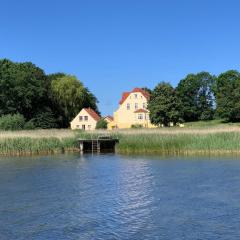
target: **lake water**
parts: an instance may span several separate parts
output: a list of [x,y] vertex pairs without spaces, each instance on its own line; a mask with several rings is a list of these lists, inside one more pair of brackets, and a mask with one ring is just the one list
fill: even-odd
[[240,159],[173,158],[155,157],[134,157],[114,155],[86,155],[81,157],[76,154],[41,157],[7,158],[0,158],[0,240],[9,240],[54,239],[58,240],[79,239],[104,239],[131,239],[135,240],[148,239],[187,239],[191,240],[196,239],[210,240],[217,239],[240,239]]

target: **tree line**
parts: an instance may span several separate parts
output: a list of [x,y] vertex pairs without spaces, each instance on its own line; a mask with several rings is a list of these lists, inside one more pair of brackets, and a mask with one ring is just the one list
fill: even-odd
[[[3,58],[0,62],[0,129],[24,129],[47,128],[64,128],[69,127],[69,123],[78,113],[82,108],[89,107],[99,113],[97,105],[98,101],[96,97],[75,76],[62,73],[47,74],[40,68],[30,62],[17,63]],[[168,126],[170,122],[177,123],[204,120],[211,120],[217,118],[221,118],[227,121],[235,122],[240,121],[240,73],[235,70],[231,70],[216,76],[207,72],[203,72],[188,75],[178,83],[177,87],[173,87],[170,83],[165,82],[161,82],[152,90],[145,88],[143,89],[150,92],[150,99],[148,104],[148,108],[150,112],[150,119],[153,124]],[[102,128],[102,123],[98,125]],[[105,121],[103,126],[106,127]]]
[[224,119],[226,121],[236,122],[240,121],[240,73],[235,70],[229,70],[217,76],[212,75],[208,72],[202,72],[195,74],[190,74],[180,81],[175,89],[170,83],[164,82],[159,83],[150,93],[150,100],[148,106],[150,113],[150,119],[152,123],[158,125],[162,124],[168,126],[170,122],[175,123],[204,120],[210,120],[218,118]]
[[30,62],[17,63],[3,58],[0,62],[0,129],[24,129],[47,128],[64,128],[69,127],[69,123],[83,107],[90,107],[99,113],[97,106],[97,98],[74,76],[63,73],[47,74],[40,68]]

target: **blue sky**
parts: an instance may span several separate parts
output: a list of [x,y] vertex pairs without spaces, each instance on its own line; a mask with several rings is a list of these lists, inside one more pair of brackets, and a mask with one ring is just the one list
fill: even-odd
[[240,56],[240,16],[239,12],[240,6],[240,1],[234,0],[101,0],[0,0],[0,58],[8,58],[14,61],[31,61],[45,70],[46,73],[63,72],[75,75],[94,93],[99,100],[99,107],[102,114],[111,114],[117,108],[122,92],[130,90],[135,87],[146,87],[153,88],[159,81],[168,81],[174,86],[187,74],[205,70],[215,74],[231,69],[239,70]]

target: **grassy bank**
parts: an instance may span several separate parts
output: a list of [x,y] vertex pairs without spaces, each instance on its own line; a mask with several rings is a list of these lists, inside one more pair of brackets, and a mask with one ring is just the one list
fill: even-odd
[[56,130],[42,130],[20,131],[4,131],[0,132],[0,155],[22,155],[43,154],[47,154],[58,153],[77,150],[77,144],[74,132],[67,130]]
[[25,137],[21,137],[19,138],[12,138],[0,139],[0,155],[26,155],[45,154],[62,153],[68,151],[73,151],[77,150],[77,146],[76,139],[74,138],[67,138],[61,139],[52,137],[48,138],[35,138]]
[[[117,152],[123,154],[159,154],[182,155],[191,155],[195,154],[212,155],[218,155],[229,154],[240,155],[240,127],[237,125],[223,125],[225,126],[209,127],[193,127],[181,129],[177,128],[151,129],[121,130],[107,133],[120,139],[120,142],[117,146]],[[84,137],[90,138],[107,132],[101,131],[95,132],[90,133],[84,133]]]
[[240,155],[240,126],[236,124],[231,125],[225,124],[201,126],[198,122],[197,126],[191,125],[184,128],[141,129],[134,129],[111,131],[99,130],[101,131],[86,132],[66,130],[43,130],[4,132],[0,132],[0,155],[18,155],[50,153],[57,153],[69,151],[78,151],[78,147],[77,138],[95,138],[100,135],[110,135],[119,138],[120,142],[117,146],[117,152],[123,154],[159,154],[182,155],[204,154],[205,155],[216,155],[229,154]]
[[210,155],[231,154],[235,154],[240,155],[240,133],[236,133],[232,132],[226,133],[219,133],[197,134],[161,134],[163,135],[155,134],[143,134],[145,135],[134,134],[126,136],[121,136],[117,151],[120,153],[126,153],[128,154],[133,153],[140,154],[138,153],[147,154],[159,154],[182,155],[186,155],[199,154]]

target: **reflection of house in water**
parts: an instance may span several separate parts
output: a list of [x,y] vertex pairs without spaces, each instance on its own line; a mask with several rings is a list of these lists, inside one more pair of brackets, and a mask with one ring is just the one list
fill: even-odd
[[[123,160],[118,165],[117,171],[115,169],[114,175],[116,176],[117,186],[118,188],[116,192],[117,206],[115,210],[117,214],[119,223],[121,222],[121,218],[126,219],[129,215],[129,226],[125,226],[127,231],[129,228],[129,232],[133,232],[132,225],[137,226],[136,231],[145,227],[146,222],[140,219],[148,219],[148,221],[151,221],[153,213],[152,208],[156,200],[153,196],[155,195],[153,187],[154,183],[154,176],[151,172],[152,168],[148,166],[148,164],[140,159],[131,161],[128,157],[125,164]],[[152,224],[149,222],[150,226]]]

